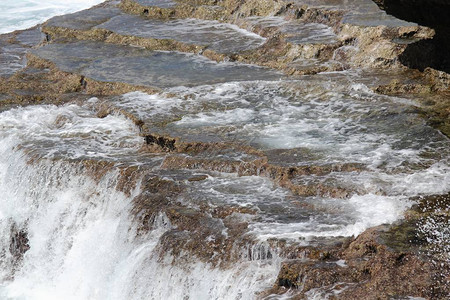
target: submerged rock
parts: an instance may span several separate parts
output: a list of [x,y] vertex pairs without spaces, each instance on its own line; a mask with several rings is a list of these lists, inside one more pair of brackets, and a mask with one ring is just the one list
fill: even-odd
[[193,86],[203,84],[213,84],[232,80],[237,81],[261,79],[277,79],[283,76],[271,70],[251,66],[232,63],[217,63],[201,56],[174,52],[150,51],[131,47],[114,45],[96,42],[77,42],[65,44],[50,44],[35,50],[31,53],[53,63],[63,71],[77,73],[97,81],[108,82],[121,82],[137,86],[145,86],[159,88],[173,87],[182,85],[187,86]]
[[[161,294],[168,283],[159,274],[179,279],[181,293],[164,290],[175,298],[195,298],[203,279],[211,277],[202,296],[223,297],[369,299],[406,299],[411,298],[446,299],[450,292],[449,280],[448,203],[449,140],[429,124],[449,136],[449,75],[418,59],[414,48],[422,49],[431,37],[442,41],[442,30],[422,17],[400,20],[381,10],[370,0],[266,0],[262,1],[210,0],[125,0],[106,2],[89,10],[53,18],[38,28],[0,36],[0,69],[1,138],[13,147],[1,151],[10,161],[3,163],[15,177],[9,183],[19,191],[18,182],[31,191],[15,202],[27,204],[28,209],[57,205],[62,209],[53,212],[54,220],[63,220],[63,226],[49,227],[60,244],[53,245],[63,261],[72,249],[79,250],[80,257],[90,257],[79,244],[86,237],[121,245],[117,255],[111,245],[99,262],[130,267],[118,275],[139,283],[126,296],[142,298]],[[0,263],[12,275],[24,265],[30,267],[26,255],[40,246],[34,234],[43,228],[29,228],[32,219],[40,216],[25,214],[20,227],[8,227]],[[401,1],[376,0],[388,12],[398,12]],[[76,200],[64,201],[66,193],[79,186],[85,188]],[[97,218],[108,224],[99,231]],[[68,241],[62,239],[67,231],[74,235]],[[62,269],[71,267],[56,261]],[[414,71],[405,66],[420,68]]]

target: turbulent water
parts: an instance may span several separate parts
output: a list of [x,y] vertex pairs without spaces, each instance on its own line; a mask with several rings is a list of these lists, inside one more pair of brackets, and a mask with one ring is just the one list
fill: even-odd
[[[363,84],[354,82],[354,74],[344,72],[302,81],[229,83],[191,88],[173,88],[167,92],[181,93],[182,97],[168,98],[163,95],[148,95],[137,92],[125,95],[117,105],[135,113],[150,124],[157,123],[161,119],[180,118],[163,129],[154,126],[152,130],[169,130],[182,137],[213,141],[221,139],[250,144],[267,151],[292,150],[290,165],[320,165],[344,163],[362,164],[367,166],[366,171],[330,174],[303,176],[295,181],[301,184],[323,184],[357,189],[358,193],[347,200],[312,197],[301,200],[327,210],[325,214],[316,213],[312,215],[299,209],[294,202],[286,201],[287,195],[286,191],[271,188],[271,184],[260,178],[215,178],[204,183],[205,197],[220,203],[234,203],[242,206],[255,205],[268,215],[264,223],[251,224],[253,231],[263,239],[275,237],[302,238],[313,236],[346,236],[357,235],[369,227],[395,221],[410,204],[408,200],[412,196],[433,193],[444,193],[450,190],[448,151],[449,141],[439,133],[423,124],[422,120],[413,113],[407,112],[412,102],[404,99],[376,95]],[[231,195],[226,192],[228,185],[238,195]],[[334,76],[332,81],[324,77]]]
[[[87,175],[82,160],[101,159],[114,163],[126,158],[130,163],[158,167],[151,159],[137,155],[141,139],[133,123],[117,114],[99,120],[89,106],[67,105],[62,107],[40,106],[14,109],[0,113],[0,194],[0,246],[2,250],[0,298],[5,299],[174,299],[249,299],[257,292],[270,287],[277,275],[281,261],[274,252],[269,259],[262,259],[260,247],[252,255],[253,259],[245,259],[226,270],[193,260],[172,266],[170,253],[161,259],[156,249],[162,235],[172,228],[170,220],[162,213],[154,217],[151,231],[144,237],[137,234],[138,228],[132,217],[132,200],[140,191],[140,179],[129,195],[117,190],[120,171],[112,169],[97,181]],[[319,236],[332,237],[358,234],[370,226],[396,221],[410,204],[409,196],[449,190],[449,162],[439,157],[448,157],[449,141],[438,133],[410,117],[406,119],[395,113],[407,109],[410,103],[402,99],[377,96],[359,84],[344,85],[329,92],[320,88],[320,82],[296,81],[292,82],[238,82],[191,88],[175,88],[167,92],[181,96],[162,99],[163,95],[150,95],[138,92],[123,95],[117,106],[139,111],[143,119],[183,113],[183,117],[170,126],[182,136],[187,129],[192,136],[199,130],[214,136],[229,126],[234,130],[225,130],[233,140],[250,135],[254,137],[253,144],[268,150],[285,149],[312,149],[315,154],[299,163],[355,162],[368,164],[367,171],[360,173],[340,173],[335,175],[303,177],[305,181],[327,181],[342,185],[362,186],[365,191],[348,199],[335,199],[328,197],[292,197],[289,192],[260,177],[214,173],[201,183],[192,183],[184,204],[194,208],[203,202],[213,205],[235,205],[257,209],[261,217],[244,216],[250,223],[250,233],[263,243],[270,238],[307,239]],[[11,232],[27,231],[29,249],[19,261],[11,252]],[[211,100],[216,104],[213,112],[206,109]],[[314,210],[301,208],[306,205],[314,206]],[[90,99],[90,105],[98,100]],[[321,81],[325,86],[331,82]]]
[[[73,105],[63,107],[41,106],[11,110],[0,114],[1,137],[0,188],[1,193],[0,210],[1,280],[0,299],[181,299],[185,297],[192,299],[223,298],[225,294],[232,298],[239,296],[249,299],[254,291],[268,286],[278,271],[279,263],[275,258],[270,262],[245,261],[228,271],[220,271],[199,262],[177,268],[160,261],[154,250],[161,235],[172,226],[163,213],[155,217],[153,226],[154,230],[145,237],[136,237],[137,228],[130,218],[131,202],[139,190],[139,183],[129,196],[116,190],[119,172],[112,171],[103,176],[99,183],[85,174],[83,164],[76,160],[69,162],[58,158],[101,158],[114,161],[118,154],[130,156],[137,151],[136,147],[123,147],[136,141],[137,130],[131,122],[119,116],[112,116],[99,120],[85,108]],[[30,249],[19,264],[11,252],[10,231],[28,230]],[[30,150],[35,155],[46,158],[32,162]],[[13,274],[15,280],[9,281]]]
[[[231,61],[217,62],[193,53],[158,51],[94,41],[64,41],[18,50],[8,48],[18,59],[3,61],[11,70],[2,75],[9,76],[23,68],[22,55],[27,51],[52,62],[62,71],[78,73],[91,80],[123,83],[160,88],[153,95],[140,91],[60,105],[38,105],[8,108],[0,112],[0,298],[13,300],[66,299],[253,299],[274,286],[282,265],[288,258],[283,247],[324,246],[360,234],[370,227],[397,222],[419,197],[450,193],[450,140],[425,122],[414,100],[373,93],[372,87],[392,79],[388,74],[377,76],[358,69],[288,77],[275,70]],[[208,20],[187,19],[164,22],[125,14],[115,6],[52,19],[53,25],[83,30],[90,26],[121,34],[153,39],[174,39],[191,46],[209,44],[208,50],[230,53],[259,47],[270,40],[234,25]],[[102,1],[23,1],[3,1],[0,5],[0,33],[28,27],[44,21],[51,16],[83,9]],[[249,25],[279,26],[288,41],[298,46],[319,43],[331,45],[338,40],[330,26],[315,23],[301,24],[273,16],[268,18],[248,18]],[[448,226],[429,217],[418,227],[428,241],[448,261]],[[303,170],[288,177],[290,186],[258,167],[254,173],[241,174],[231,166],[249,166],[262,158],[266,169]],[[189,145],[185,150],[167,149],[149,150],[152,134],[177,138]],[[328,299],[356,282],[341,287],[337,284],[310,290],[307,295],[312,299]],[[36,46],[42,37],[38,29],[15,37],[21,43],[36,35]],[[28,68],[22,78],[45,76],[48,71]],[[141,0],[145,4],[175,5],[169,1]],[[349,268],[343,259],[323,262]],[[284,296],[270,295],[264,299],[282,299],[294,295],[288,292]],[[360,13],[346,19],[364,19]],[[293,259],[304,260],[297,252]],[[84,77],[75,83],[86,84]],[[311,63],[312,59],[293,63]]]
[[41,23],[54,16],[70,13],[91,7],[92,6],[103,2],[103,0],[2,0],[0,3],[0,34],[15,31],[13,30],[25,29]]

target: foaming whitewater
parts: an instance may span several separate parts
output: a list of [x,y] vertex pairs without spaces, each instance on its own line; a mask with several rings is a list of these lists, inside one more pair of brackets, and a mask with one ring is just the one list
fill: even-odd
[[0,135],[4,140],[20,142],[20,147],[46,158],[62,157],[70,159],[83,159],[98,158],[114,160],[126,154],[131,155],[136,153],[141,141],[138,135],[138,130],[131,121],[120,115],[110,115],[102,119],[96,117],[94,112],[86,108],[75,105],[69,105],[61,107],[46,105],[13,109],[3,112],[0,119],[0,125],[2,129]]
[[[99,100],[94,98],[82,106],[72,104],[61,106],[45,105],[11,109],[0,113],[0,299],[252,299],[259,292],[269,289],[277,277],[283,259],[270,244],[271,239],[283,239],[306,245],[313,243],[318,239],[357,235],[370,227],[397,221],[411,204],[411,197],[449,191],[448,140],[414,118],[403,119],[396,112],[408,112],[406,100],[390,98],[375,99],[376,95],[359,86],[323,91],[307,84],[297,90],[277,82],[241,82],[191,88],[181,87],[173,89],[167,94],[149,95],[138,92],[130,93],[116,99],[116,105],[125,108],[157,129],[159,120],[174,120],[166,126],[181,135],[198,131],[214,135],[226,132],[229,138],[236,140],[249,135],[256,136],[252,143],[270,155],[271,151],[292,151],[302,156],[294,161],[322,166],[331,163],[365,164],[362,170],[301,176],[292,180],[304,185],[327,184],[356,190],[347,198],[335,198],[329,195],[297,196],[265,177],[209,172],[200,182],[185,180],[186,190],[178,201],[190,209],[203,206],[247,208],[258,213],[235,213],[232,217],[248,224],[248,231],[242,236],[252,242],[232,250],[236,259],[230,266],[222,267],[204,262],[186,251],[173,255],[162,246],[163,235],[177,229],[164,212],[153,213],[149,222],[149,230],[142,233],[135,211],[135,197],[141,194],[145,177],[143,173],[133,180],[120,171],[129,167],[148,168],[153,172],[165,172],[152,159],[138,152],[143,140],[133,122],[116,113],[99,119],[94,110]],[[449,233],[430,220],[421,227],[438,246]],[[292,146],[279,145],[278,136],[268,133],[273,127],[280,134],[290,127]],[[95,166],[112,166],[96,173]],[[124,179],[131,184],[126,191],[121,183]],[[164,180],[181,175],[168,172]],[[355,143],[353,148],[345,147],[345,141]],[[309,147],[314,150],[312,155],[305,151]]]
[[121,176],[119,168],[107,169],[99,178],[86,171],[86,160],[94,163],[100,158],[114,164],[118,155],[125,157],[133,154],[136,149],[134,136],[138,134],[132,123],[120,116],[112,115],[102,119],[95,118],[89,109],[75,105],[59,106],[38,106],[14,109],[0,114],[0,193],[0,299],[221,299],[252,298],[255,292],[270,287],[279,269],[280,261],[274,258],[267,262],[257,258],[244,260],[229,269],[219,269],[193,259],[179,265],[171,265],[171,255],[163,255],[163,261],[155,249],[162,234],[174,227],[163,212],[154,216],[150,231],[143,236],[137,234],[137,227],[132,216],[133,198],[139,194],[142,178],[138,178],[129,192],[125,193],[118,186]]
[[71,13],[91,7],[105,1],[103,0],[2,0],[0,3],[0,34],[15,31],[13,30],[25,29],[34,26],[43,22],[54,16]]
[[[353,192],[349,197],[342,199],[314,196],[299,199],[288,195],[287,191],[273,185],[270,180],[259,177],[241,177],[223,174],[212,176],[201,183],[202,188],[195,191],[195,197],[216,204],[230,204],[259,209],[259,219],[250,223],[251,233],[263,240],[275,238],[307,239],[317,237],[356,236],[368,228],[382,224],[391,223],[401,218],[405,210],[413,204],[412,197],[450,191],[449,139],[428,126],[410,108],[413,103],[406,99],[378,95],[372,92],[365,84],[348,81],[348,77],[337,74],[335,81],[321,80],[235,82],[191,88],[181,87],[173,88],[166,94],[153,95],[137,92],[125,94],[116,105],[134,113],[149,123],[154,131],[160,130],[157,124],[163,120],[174,120],[163,128],[175,135],[202,140],[218,138],[254,146],[267,152],[282,151],[294,153],[294,165],[319,166],[343,163],[362,165],[363,169],[357,172],[334,172],[322,175],[302,175],[292,181],[303,186],[323,185],[343,187]],[[313,212],[303,209],[299,203],[315,208]]]

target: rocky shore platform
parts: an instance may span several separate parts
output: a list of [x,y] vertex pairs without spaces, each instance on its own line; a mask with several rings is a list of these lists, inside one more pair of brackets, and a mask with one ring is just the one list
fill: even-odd
[[[99,120],[120,114],[136,125],[139,150],[135,153],[102,158],[67,158],[62,152],[48,159],[49,146],[22,145],[31,166],[38,166],[41,160],[64,161],[99,182],[112,169],[120,173],[116,189],[128,196],[139,186],[139,194],[133,198],[132,217],[138,228],[136,235],[145,240],[162,221],[167,229],[159,238],[156,249],[162,264],[183,265],[194,259],[211,268],[226,270],[245,261],[271,262],[276,256],[280,264],[278,274],[271,284],[253,296],[259,299],[415,299],[446,299],[450,296],[449,193],[433,186],[433,178],[420,173],[437,162],[449,160],[450,114],[450,80],[447,51],[440,51],[448,23],[440,26],[397,8],[392,1],[346,0],[111,0],[87,10],[54,18],[32,29],[0,35],[0,105],[2,112],[20,106],[76,104],[90,109]],[[318,199],[325,198],[341,203],[356,198],[400,195],[410,204],[395,222],[336,236],[325,233],[335,227],[348,228],[362,220],[338,216],[353,207],[320,205]],[[403,149],[424,149],[416,160],[375,164],[380,157],[370,152],[354,152],[353,137],[366,146],[386,144],[401,156]],[[301,131],[315,121],[323,122],[307,132],[314,139],[336,125],[341,136],[330,135],[322,143],[330,148],[296,146],[294,131]],[[12,228],[10,251],[13,257],[12,265],[19,265],[29,248],[27,228]],[[415,179],[415,174],[433,187],[425,193],[402,190],[389,181],[397,176]],[[304,237],[282,230],[290,224],[318,217],[322,225],[308,229],[311,233]],[[72,120],[63,114],[55,119],[54,128],[62,128]],[[341,154],[334,153],[333,148],[350,150]],[[282,225],[271,228],[268,223]],[[170,253],[171,261],[163,260]]]

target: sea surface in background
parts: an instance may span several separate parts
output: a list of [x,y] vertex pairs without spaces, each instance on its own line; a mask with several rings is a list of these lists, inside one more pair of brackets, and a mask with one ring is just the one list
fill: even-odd
[[0,3],[0,34],[15,31],[13,30],[25,29],[36,25],[45,21],[54,16],[71,13],[91,7],[105,1],[103,0],[2,0]]
[[[379,75],[358,69],[288,77],[269,69],[229,61],[219,63],[192,53],[159,51],[95,41],[55,42],[31,50],[11,41],[4,45],[21,48],[0,48],[5,63],[0,68],[8,77],[23,69],[26,50],[55,64],[60,70],[82,75],[100,82],[122,82],[137,86],[158,86],[161,92],[148,94],[141,91],[56,105],[2,106],[0,113],[0,300],[200,299],[253,299],[277,285],[282,263],[303,261],[303,247],[326,247],[378,225],[395,223],[420,197],[450,193],[450,140],[425,122],[414,99],[376,94],[371,87],[393,80],[395,74]],[[118,15],[96,27],[132,36],[171,39],[202,44],[205,39],[216,49],[224,51],[260,46],[266,39],[232,25],[209,20],[147,20],[118,11]],[[99,0],[60,1],[0,0],[0,33],[28,27],[44,21],[53,15],[73,12],[103,2]],[[442,261],[450,261],[450,232],[445,219],[429,217],[418,227],[430,246],[430,254],[439,253]],[[338,295],[357,284],[339,282],[334,285],[309,289],[307,299],[346,298]],[[308,46],[321,38],[333,44],[335,37],[330,27],[313,25],[313,30],[294,41]],[[144,147],[145,139],[158,135],[176,137],[187,144],[199,145],[198,150],[163,141],[160,152]],[[366,272],[351,265],[358,259],[335,260],[327,255],[316,265],[334,273],[333,266]],[[306,275],[298,287],[282,295],[269,295],[263,299],[289,299],[305,287]],[[28,68],[18,75],[37,76],[51,71]],[[365,16],[354,14],[352,21],[367,26]],[[276,170],[288,171],[280,175],[293,185],[282,184]],[[347,0],[356,3],[376,5],[369,0]],[[234,166],[239,165],[250,170],[239,174]],[[307,65],[316,61],[301,60],[295,63]],[[395,299],[425,299],[407,296]],[[136,127],[138,118],[146,126]],[[379,18],[367,17],[368,24]],[[331,2],[336,0],[301,0]],[[204,35],[212,32],[216,39]],[[0,101],[8,97],[0,93]],[[432,264],[442,267],[438,260]]]

